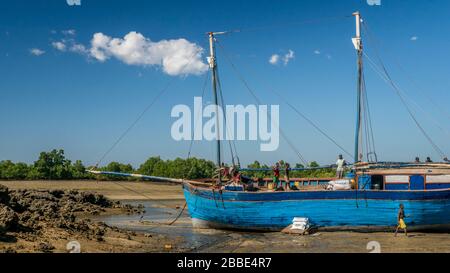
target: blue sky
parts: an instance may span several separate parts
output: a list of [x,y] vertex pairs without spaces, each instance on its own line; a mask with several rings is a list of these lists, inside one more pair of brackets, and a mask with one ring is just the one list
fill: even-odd
[[[449,1],[381,0],[381,6],[369,6],[365,0],[257,1],[104,1],[82,0],[82,6],[68,6],[65,0],[3,1],[0,14],[0,120],[2,127],[0,138],[0,160],[33,162],[41,151],[64,147],[68,158],[82,160],[87,164],[94,164],[168,82],[173,82],[165,94],[103,162],[120,161],[137,165],[150,156],[160,155],[164,158],[186,157],[190,142],[175,142],[170,135],[170,128],[174,120],[169,114],[173,106],[181,103],[192,105],[194,96],[200,96],[205,75],[169,75],[162,66],[128,62],[113,55],[103,62],[89,54],[94,33],[121,39],[130,32],[137,32],[154,42],[184,38],[192,45],[207,49],[205,32],[239,29],[243,31],[218,38],[254,91],[265,104],[280,104],[281,126],[298,149],[308,161],[315,160],[323,164],[334,162],[340,151],[270,92],[271,88],[275,89],[311,118],[348,150],[353,151],[356,73],[355,53],[350,39],[354,34],[354,18],[344,18],[359,9],[374,35],[380,54],[395,80],[411,98],[421,106],[434,120],[415,108],[418,118],[435,141],[446,153],[450,153],[448,104],[450,100],[449,59],[450,37],[445,29],[450,29]],[[366,79],[374,127],[378,155],[381,160],[410,160],[416,156],[439,158],[412,121],[399,99],[386,84],[367,65]],[[247,105],[255,102],[218,50],[218,59],[226,103]],[[259,152],[259,142],[237,142],[240,160],[245,164],[255,160],[270,163],[282,159],[295,163],[300,160],[282,139],[279,150],[271,153]],[[214,159],[214,143],[198,142],[193,145],[193,156]],[[271,65],[269,60],[274,53],[284,57],[291,50],[296,54],[287,64]],[[366,40],[367,54],[375,59],[375,47]],[[66,48],[62,51],[56,48],[56,42],[64,42]],[[84,46],[76,52],[70,48],[75,45]],[[210,88],[206,99],[211,101]],[[199,59],[205,63],[205,53]],[[443,131],[434,124],[440,124]]]

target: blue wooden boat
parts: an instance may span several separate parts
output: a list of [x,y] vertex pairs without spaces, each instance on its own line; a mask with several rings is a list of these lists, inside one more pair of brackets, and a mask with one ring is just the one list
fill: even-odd
[[[357,111],[354,162],[352,173],[347,177],[355,184],[352,190],[331,191],[302,185],[298,191],[276,192],[265,190],[254,192],[228,190],[223,185],[220,176],[215,186],[206,186],[184,183],[183,188],[189,212],[194,226],[201,228],[217,228],[272,231],[282,230],[290,225],[295,217],[307,217],[315,227],[328,229],[353,229],[374,230],[390,228],[397,225],[397,214],[400,204],[403,204],[407,215],[406,222],[411,229],[449,229],[450,223],[450,164],[446,163],[435,164],[429,163],[377,163],[376,154],[367,151],[367,164],[362,161],[361,144],[362,124],[367,106],[362,62],[363,50],[361,35],[361,18],[359,12],[356,12],[356,37],[352,40],[358,55],[358,70]],[[215,35],[223,33],[210,33],[210,65],[212,70],[215,105],[219,104],[216,91]],[[217,140],[217,166],[221,166],[220,140]]]
[[[428,168],[426,175],[418,170],[401,174],[396,173],[387,174],[385,170],[379,170],[370,174],[355,176],[360,185],[359,189],[342,191],[310,190],[282,192],[239,192],[222,190],[193,185],[186,182],[183,187],[188,207],[194,226],[200,228],[219,228],[270,231],[282,230],[291,224],[294,217],[307,217],[315,227],[326,229],[378,230],[392,229],[396,224],[396,218],[399,205],[403,203],[407,215],[406,222],[412,229],[437,230],[450,230],[450,176],[448,168],[442,170]],[[381,189],[372,189],[379,186],[378,181],[382,181]]]
[[[397,214],[400,204],[403,204],[407,217],[405,221],[410,229],[428,229],[450,230],[450,165],[446,157],[443,163],[400,163],[378,162],[375,151],[367,149],[365,163],[362,156],[362,133],[365,126],[366,135],[371,133],[367,129],[367,118],[367,101],[362,65],[363,49],[361,37],[361,20],[359,12],[353,14],[356,18],[356,37],[352,39],[358,56],[357,112],[355,136],[354,164],[347,178],[354,185],[350,190],[326,190],[325,186],[335,179],[311,178],[304,180],[299,184],[298,190],[285,192],[271,191],[264,187],[255,192],[244,191],[242,187],[225,187],[220,174],[214,185],[201,182],[142,175],[110,172],[90,171],[95,174],[120,175],[182,184],[187,205],[194,226],[200,228],[236,229],[266,231],[279,231],[289,226],[295,217],[306,217],[315,227],[325,229],[353,229],[366,231],[390,229],[397,225]],[[216,35],[224,34],[223,32],[209,33],[211,55],[209,59],[212,75],[215,104],[219,105],[217,90],[217,76],[214,41]],[[217,168],[222,166],[220,138],[217,137]],[[371,147],[370,139],[374,136],[368,136],[365,147]],[[427,139],[432,139],[422,130]],[[433,143],[433,148],[439,148]]]

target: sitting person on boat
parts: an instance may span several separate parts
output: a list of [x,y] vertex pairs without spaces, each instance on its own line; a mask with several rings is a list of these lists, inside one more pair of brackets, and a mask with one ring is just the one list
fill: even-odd
[[415,163],[421,163],[420,158],[418,157],[415,158]]
[[236,167],[232,167],[230,171],[230,175],[231,179],[222,189],[232,191],[244,191],[244,186],[242,182],[242,178],[240,173],[238,169]]
[[254,181],[250,178],[243,176],[238,167],[234,167],[233,166],[231,174],[230,172],[231,178],[231,180],[223,187],[221,188],[223,189],[231,191],[250,191],[254,192],[259,190],[259,188],[254,185]]
[[213,179],[218,179],[220,176],[221,180],[227,180],[230,178],[226,176],[226,168],[227,168],[225,164],[223,162],[219,167],[215,169],[213,176]]
[[241,182],[241,173],[238,171],[240,170],[234,169],[234,173],[232,175],[232,181],[237,184],[240,184]]
[[221,173],[223,178],[229,180],[231,179],[230,170],[230,168],[223,163],[222,162]]
[[433,163],[433,160],[432,162],[431,157],[427,157],[426,162],[427,163]]
[[336,176],[338,179],[342,179],[344,176],[344,167],[346,166],[346,162],[342,155],[339,155],[338,159],[336,163],[337,167],[336,172]]

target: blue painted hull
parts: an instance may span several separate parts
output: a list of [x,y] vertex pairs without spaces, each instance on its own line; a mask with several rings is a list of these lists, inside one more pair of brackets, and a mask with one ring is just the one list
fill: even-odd
[[401,203],[405,205],[405,212],[409,217],[405,219],[409,227],[418,229],[439,228],[447,229],[450,225],[450,189],[444,190],[426,191],[312,191],[251,193],[245,192],[220,192],[185,184],[184,192],[190,214],[194,225],[198,227],[276,231],[281,230],[290,225],[294,217],[308,217],[314,226],[321,228],[380,229],[396,226],[398,208]]

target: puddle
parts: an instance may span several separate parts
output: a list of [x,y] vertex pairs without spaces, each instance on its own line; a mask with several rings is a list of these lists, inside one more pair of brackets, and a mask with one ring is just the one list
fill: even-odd
[[136,206],[140,204],[145,207],[145,214],[123,215],[112,215],[95,217],[94,220],[100,221],[104,222],[110,226],[115,226],[119,228],[132,231],[164,235],[170,237],[184,237],[184,242],[180,247],[193,251],[197,251],[201,248],[206,247],[219,241],[223,241],[229,239],[230,232],[210,229],[193,229],[187,208],[173,225],[169,225],[181,212],[184,204],[184,200],[172,200],[168,201],[142,201],[122,202],[122,203]]

